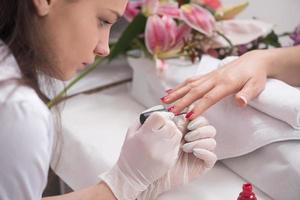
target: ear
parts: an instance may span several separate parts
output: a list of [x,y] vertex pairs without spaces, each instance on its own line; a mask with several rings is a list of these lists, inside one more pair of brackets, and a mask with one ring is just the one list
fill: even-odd
[[33,3],[36,9],[38,15],[41,16],[46,16],[49,12],[52,5],[53,0],[33,0]]

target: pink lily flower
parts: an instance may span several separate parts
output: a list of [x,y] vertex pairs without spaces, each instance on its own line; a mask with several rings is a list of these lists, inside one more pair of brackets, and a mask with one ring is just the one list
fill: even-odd
[[183,4],[180,9],[181,19],[194,29],[202,33],[207,36],[212,36],[213,32],[215,28],[215,19],[212,14],[205,9],[200,6],[196,4]]
[[124,17],[125,17],[127,21],[131,22],[136,15],[140,12],[140,9],[143,3],[141,2],[143,1],[129,1],[127,4],[126,9],[124,13]]
[[153,55],[158,58],[165,58],[175,56],[180,52],[183,45],[183,40],[187,35],[190,31],[190,27],[185,24],[177,25],[174,19],[168,16],[159,17],[158,15],[153,15],[148,18],[146,26],[145,35],[145,43],[148,50]]

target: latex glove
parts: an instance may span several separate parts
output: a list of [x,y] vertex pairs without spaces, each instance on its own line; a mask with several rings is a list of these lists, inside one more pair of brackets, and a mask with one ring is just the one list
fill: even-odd
[[138,200],[150,200],[155,199],[162,193],[169,190],[173,189],[178,186],[186,184],[197,178],[207,171],[213,167],[217,159],[216,155],[213,152],[215,148],[216,144],[214,137],[216,133],[215,127],[208,125],[208,121],[204,117],[200,116],[196,118],[188,124],[187,120],[182,116],[179,117],[176,117],[176,123],[179,128],[182,132],[186,134],[182,142],[182,148],[179,154],[179,158],[173,168],[169,170],[167,174],[149,186],[146,191],[145,191],[138,196]]
[[156,112],[151,114],[142,126],[139,121],[138,121],[128,129],[127,135],[118,160],[114,167],[106,173],[99,176],[109,186],[116,197],[121,200],[133,200],[152,183],[167,173],[167,172],[176,162],[178,158],[178,154],[180,147],[180,142],[182,138],[182,134],[175,124],[172,120],[174,116],[172,113],[164,112]]

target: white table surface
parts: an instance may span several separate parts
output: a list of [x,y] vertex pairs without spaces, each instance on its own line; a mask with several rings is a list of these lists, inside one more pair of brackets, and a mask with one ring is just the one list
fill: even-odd
[[[53,164],[54,170],[72,189],[76,190],[98,182],[98,175],[111,167],[117,160],[126,132],[127,128],[134,120],[138,118],[140,112],[146,108],[136,102],[130,95],[128,83],[107,90],[87,95],[79,95],[66,101],[62,114],[62,119],[63,131],[61,139],[62,143],[61,149],[61,153],[54,155],[54,159],[59,161]],[[244,180],[221,163],[217,163],[215,167],[205,175],[194,182],[188,185],[162,195],[158,200],[200,199],[205,200],[236,199],[241,189]],[[259,200],[268,200],[269,198],[256,188],[253,188]]]

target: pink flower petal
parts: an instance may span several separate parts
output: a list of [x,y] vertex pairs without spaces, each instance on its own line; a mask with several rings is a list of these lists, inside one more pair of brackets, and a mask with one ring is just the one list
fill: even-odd
[[140,11],[139,7],[143,6],[141,1],[129,1],[127,4],[126,9],[124,14],[124,18],[125,17],[127,21],[131,22],[133,19]]
[[163,15],[162,20],[164,24],[165,28],[164,32],[165,30],[167,34],[167,42],[168,46],[172,46],[176,42],[177,26],[175,20],[174,21],[171,17],[165,16],[164,17]]
[[211,36],[215,27],[215,20],[212,14],[205,9],[198,5],[194,4],[184,4],[186,5],[182,5],[180,11],[181,17],[189,26],[198,31],[208,36]]
[[185,38],[186,38],[189,33],[190,33],[191,29],[187,24],[182,24],[178,26],[177,31],[175,42],[177,44],[184,41],[182,40]]
[[159,8],[158,6],[157,14],[162,15],[171,16],[169,17],[178,18],[180,17],[180,10],[178,6],[178,3],[176,2],[162,2],[164,3],[160,3]]
[[220,8],[222,4],[221,4],[220,0],[191,0],[192,4],[193,3],[204,5],[207,6],[212,9],[215,10],[219,9]]
[[167,35],[168,34],[165,30],[165,27],[163,21],[159,16],[155,15],[148,17],[148,19],[146,25],[145,36],[145,40],[146,46],[149,52],[153,54],[157,54],[157,53],[166,49],[168,44]]

